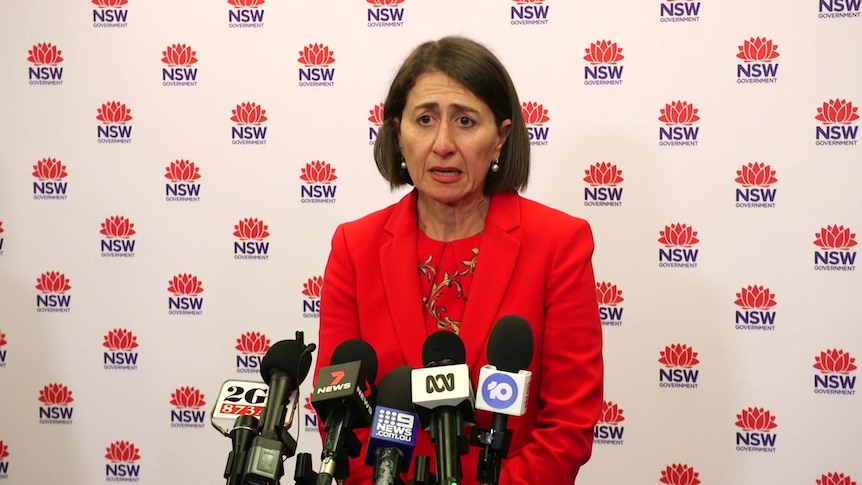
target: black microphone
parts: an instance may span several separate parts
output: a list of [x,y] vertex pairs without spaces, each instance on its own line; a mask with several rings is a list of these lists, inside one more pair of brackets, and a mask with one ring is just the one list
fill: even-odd
[[260,434],[253,439],[247,459],[242,485],[276,485],[283,474],[283,457],[292,457],[296,451],[296,441],[284,429],[289,397],[299,386],[308,374],[311,364],[311,353],[315,348],[314,344],[304,345],[301,332],[297,332],[297,340],[284,340],[274,343],[261,361],[261,376],[269,386],[266,404],[261,414]]
[[488,339],[487,358],[489,365],[484,366],[480,371],[476,408],[493,412],[491,429],[473,429],[471,444],[482,448],[477,469],[477,480],[482,484],[499,484],[502,461],[507,456],[512,434],[507,425],[509,415],[520,416],[525,413],[531,372],[525,370],[532,360],[533,350],[533,335],[531,326],[524,318],[514,315],[509,315],[501,318],[495,325]]
[[375,351],[368,343],[360,339],[352,339],[342,343],[335,349],[329,366],[321,368],[318,373],[311,402],[319,416],[323,418],[325,436],[317,485],[330,485],[333,479],[343,479],[349,475],[349,464],[348,457],[358,457],[361,451],[361,445],[353,430],[371,425],[376,394],[375,382],[378,363]]
[[475,425],[474,394],[466,362],[466,352],[463,342],[456,334],[446,331],[438,331],[427,338],[423,346],[422,353],[424,369],[413,369],[412,374],[412,398],[424,429],[431,429],[431,438],[435,445],[437,477],[440,484],[451,485],[460,483],[463,477],[460,456],[468,452],[469,442],[463,432],[464,425]]
[[380,381],[378,387],[377,404],[366,450],[365,464],[373,467],[372,482],[376,485],[404,485],[398,472],[407,472],[416,446],[419,428],[419,417],[414,413],[411,392],[411,375],[412,369],[408,366],[400,366],[387,373]]

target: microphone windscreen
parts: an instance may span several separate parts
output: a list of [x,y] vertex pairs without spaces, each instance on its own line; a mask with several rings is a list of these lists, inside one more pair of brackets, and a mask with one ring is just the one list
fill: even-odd
[[394,369],[382,377],[378,385],[377,405],[409,412],[413,412],[412,393],[411,394],[412,384],[412,368],[405,365]]
[[466,361],[466,350],[463,342],[459,336],[453,332],[442,330],[434,333],[427,337],[422,349],[422,359],[424,367],[430,367],[444,363],[452,365],[457,364],[464,364]]
[[305,344],[296,340],[282,340],[273,344],[264,356],[261,362],[261,374],[265,383],[270,384],[272,374],[277,371],[283,372],[289,376],[290,380],[294,382],[297,387],[302,383],[310,370],[312,358],[310,352],[305,352]]
[[494,326],[488,339],[487,358],[489,364],[495,366],[498,370],[515,373],[527,369],[532,359],[534,347],[533,333],[530,324],[522,317],[515,315],[509,315],[501,318]]
[[351,339],[340,343],[334,351],[330,361],[330,365],[336,365],[359,361],[363,363],[368,381],[375,382],[378,369],[378,362],[376,353],[369,343],[360,339]]

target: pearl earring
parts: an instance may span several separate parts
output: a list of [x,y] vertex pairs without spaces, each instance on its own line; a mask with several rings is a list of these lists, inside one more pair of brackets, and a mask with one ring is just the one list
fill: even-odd
[[406,169],[407,167],[406,161],[405,161],[402,156],[400,166],[401,169]]
[[496,161],[493,161],[490,167],[490,169],[492,172],[496,173],[500,170],[500,166],[498,160],[494,160]]

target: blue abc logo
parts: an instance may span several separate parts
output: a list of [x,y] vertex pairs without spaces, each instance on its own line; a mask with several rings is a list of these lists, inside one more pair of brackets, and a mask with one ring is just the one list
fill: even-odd
[[489,406],[501,409],[504,409],[514,404],[518,396],[518,388],[517,384],[513,378],[505,374],[500,373],[496,373],[490,375],[485,381],[481,391],[484,399]]

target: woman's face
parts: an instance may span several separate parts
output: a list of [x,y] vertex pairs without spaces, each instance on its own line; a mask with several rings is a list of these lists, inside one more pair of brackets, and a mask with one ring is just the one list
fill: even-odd
[[410,176],[420,194],[441,203],[452,205],[467,203],[483,197],[482,188],[492,162],[498,158],[511,126],[511,120],[506,120],[498,126],[489,107],[469,90],[440,71],[432,71],[419,76],[414,86],[408,94],[400,121],[399,136],[399,146]]

